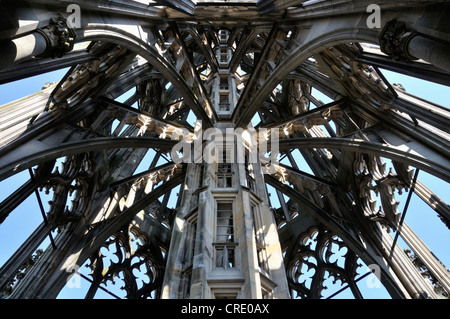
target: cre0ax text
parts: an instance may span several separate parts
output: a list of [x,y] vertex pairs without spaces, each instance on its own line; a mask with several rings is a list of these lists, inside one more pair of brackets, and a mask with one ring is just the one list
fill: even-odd
[[225,305],[224,309],[213,306],[202,306],[192,305],[190,302],[189,304],[181,307],[181,314],[207,314],[211,317],[215,311],[222,312],[224,311],[229,314],[265,314],[263,313],[269,314],[269,304],[254,304],[236,303],[232,303]]

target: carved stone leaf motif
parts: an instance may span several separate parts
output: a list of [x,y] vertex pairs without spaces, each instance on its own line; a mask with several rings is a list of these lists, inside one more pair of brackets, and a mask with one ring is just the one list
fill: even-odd
[[62,226],[70,221],[77,220],[81,215],[85,213],[88,207],[90,198],[95,189],[95,184],[94,163],[89,153],[83,153],[68,157],[61,165],[61,170],[56,166],[53,172],[46,179],[41,182],[40,190],[45,189],[46,194],[49,194],[51,189],[53,192],[53,199],[49,201],[50,209],[48,212],[48,221],[56,226]]
[[[332,283],[335,284],[339,281],[343,284],[349,284],[353,282],[357,274],[357,269],[360,265],[357,262],[357,256],[346,246],[342,240],[330,231],[325,230],[322,226],[314,227],[299,236],[294,257],[288,267],[287,272],[289,285],[297,293],[297,297],[304,299],[318,299],[323,297],[322,292],[327,289],[326,282],[327,278],[332,278]],[[344,261],[338,261],[338,258],[344,259]]]
[[283,184],[292,185],[294,189],[298,190],[302,194],[308,197],[312,200],[318,205],[323,208],[324,206],[324,198],[325,198],[331,201],[334,201],[333,191],[331,187],[326,184],[304,175],[301,175],[292,170],[288,170],[280,166],[272,164],[276,169],[275,173],[272,175],[275,177]]
[[[398,175],[390,169],[389,172],[386,172],[386,165],[381,158],[372,155],[360,154],[354,163],[354,169],[357,179],[359,187],[359,196],[363,203],[364,214],[371,220],[381,222],[384,226],[396,228],[399,221],[400,213],[398,209],[399,202],[395,200],[395,190],[398,190],[400,194],[408,187],[404,180],[411,173],[407,173],[403,167],[398,167],[404,177]],[[377,207],[374,195],[380,195],[381,206]]]
[[341,80],[342,85],[346,87],[346,92],[356,101],[379,109],[390,108],[395,97],[391,93],[387,84],[375,69],[369,65],[361,63],[355,61],[360,53],[360,50],[353,44],[341,45],[330,48],[321,53],[321,57],[327,65],[328,64],[335,76]]
[[422,275],[423,277],[428,279],[431,283],[433,286],[435,293],[442,297],[447,299],[449,298],[449,294],[442,285],[436,278],[433,274],[423,262],[423,261],[410,250],[405,248],[404,252],[412,262],[417,269]]
[[[155,189],[160,183],[169,181],[172,178],[180,173],[183,166],[180,164],[175,164],[141,177],[132,182],[121,185],[117,191],[122,197],[119,204],[119,209],[116,213],[119,214],[119,210],[122,211],[127,207],[131,207],[138,200]],[[161,205],[159,202],[155,202],[149,205],[149,214],[170,229],[174,216],[171,209],[166,209],[164,215],[160,214],[161,210]]]
[[18,270],[18,271],[15,275],[4,287],[0,292],[0,298],[9,296],[12,292],[13,291],[15,286],[24,278],[29,269],[31,269],[36,263],[43,254],[45,252],[41,249],[38,249]]
[[119,70],[119,66],[124,62],[129,53],[127,49],[120,46],[115,46],[106,54],[100,55],[104,48],[105,44],[100,42],[96,42],[89,51],[94,55],[99,54],[98,58],[92,61],[86,62],[78,65],[73,70],[61,84],[52,95],[53,105],[57,105],[63,107],[73,107],[82,102],[100,86],[104,84],[107,78]]

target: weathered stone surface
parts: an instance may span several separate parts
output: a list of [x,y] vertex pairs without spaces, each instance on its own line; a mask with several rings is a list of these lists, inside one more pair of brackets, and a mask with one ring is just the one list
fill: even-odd
[[[118,281],[123,290],[105,291],[114,297],[139,298],[246,298],[250,299],[325,298],[325,282],[334,281],[348,286],[356,299],[364,297],[356,283],[360,263],[375,267],[385,288],[393,298],[438,298],[449,294],[449,272],[403,220],[396,195],[413,190],[449,226],[449,206],[413,176],[419,169],[450,182],[449,109],[419,98],[383,77],[380,67],[449,85],[449,5],[440,1],[286,1],[282,0],[214,1],[110,1],[106,3],[70,0],[0,2],[1,33],[0,83],[67,67],[71,68],[60,82],[45,84],[38,93],[0,106],[0,179],[4,184],[13,175],[28,170],[30,175],[17,190],[10,189],[0,204],[0,222],[4,222],[30,196],[51,195],[49,202],[30,209],[41,210],[44,221],[0,269],[0,288],[5,298],[56,298],[76,270],[90,283],[85,298],[95,298],[98,291]],[[379,5],[381,29],[368,26],[369,4]],[[76,25],[65,24],[74,17],[60,8],[76,5],[82,10]],[[404,254],[390,233],[393,229],[411,247],[412,253]],[[48,235],[52,243],[44,250],[37,250]]]

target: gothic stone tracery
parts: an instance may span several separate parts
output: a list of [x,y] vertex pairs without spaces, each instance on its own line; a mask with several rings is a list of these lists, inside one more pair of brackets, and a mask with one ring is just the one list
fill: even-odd
[[[40,92],[0,106],[0,178],[3,186],[11,178],[25,178],[18,189],[9,189],[0,204],[0,223],[13,217],[26,199],[35,196],[37,205],[29,213],[42,213],[42,223],[0,268],[0,287],[4,298],[56,298],[76,270],[88,286],[83,297],[96,299],[101,291],[118,298],[331,298],[332,285],[349,288],[355,298],[365,297],[357,283],[364,265],[374,265],[386,290],[392,298],[439,298],[450,293],[449,272],[406,223],[399,208],[402,193],[418,195],[448,227],[450,223],[450,207],[416,177],[421,170],[449,183],[449,108],[416,97],[398,84],[388,82],[381,68],[446,85],[450,85],[450,30],[442,21],[450,12],[450,7],[440,1],[373,2],[380,6],[382,29],[368,27],[367,1],[237,1],[232,4],[221,1],[149,1],[110,1],[105,5],[71,0],[81,8],[79,25],[69,27],[63,1],[3,1],[0,5],[2,19],[1,40],[0,84],[68,67],[68,72],[59,82],[45,84]],[[217,139],[228,129],[254,129],[268,130],[256,139],[226,138],[214,151],[230,161],[206,162],[193,157],[179,164],[172,151],[182,136],[190,145],[211,151],[207,140],[198,140],[198,129],[213,129]],[[273,148],[265,154],[252,143],[271,143],[271,132],[279,133],[279,163],[266,160]],[[411,249],[405,253],[396,242],[400,235]],[[244,161],[236,161],[238,152]]]

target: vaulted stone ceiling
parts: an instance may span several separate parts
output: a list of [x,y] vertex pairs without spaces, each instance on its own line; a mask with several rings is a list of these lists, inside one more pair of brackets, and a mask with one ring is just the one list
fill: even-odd
[[[385,250],[378,237],[379,228],[397,230],[401,221],[395,194],[411,188],[434,209],[444,223],[450,226],[450,211],[447,204],[414,178],[414,172],[422,170],[450,183],[449,140],[449,112],[447,108],[419,98],[387,80],[380,68],[386,69],[446,85],[450,85],[449,26],[445,19],[450,7],[437,1],[220,1],[42,1],[1,2],[0,37],[7,48],[2,55],[0,82],[4,83],[63,68],[70,68],[64,78],[33,95],[0,107],[0,176],[2,180],[32,168],[29,180],[1,203],[0,221],[4,221],[22,201],[38,188],[53,192],[53,199],[41,228],[1,271],[3,288],[52,229],[59,228],[62,232],[59,242],[64,248],[58,258],[62,263],[76,251],[82,252],[76,257],[85,262],[112,234],[122,231],[140,211],[152,204],[154,215],[151,220],[141,221],[152,225],[145,244],[155,257],[154,262],[164,269],[163,249],[168,249],[175,210],[166,207],[173,188],[183,183],[186,173],[185,165],[173,163],[169,152],[176,142],[170,138],[173,133],[186,129],[193,135],[196,118],[204,129],[226,122],[244,129],[250,125],[280,132],[280,149],[284,162],[264,181],[291,199],[273,211],[282,244],[294,261],[296,252],[292,243],[306,230],[296,224],[296,218],[306,211],[344,240],[361,258],[372,259],[358,240],[360,233],[376,252]],[[56,296],[63,283],[64,274],[35,268],[59,283],[51,287],[42,285],[28,291],[17,289],[16,296]],[[232,99],[223,105],[216,90],[222,76],[232,80],[236,89]],[[369,28],[367,6],[377,3],[381,11],[380,27]],[[150,148],[156,153],[142,173],[134,173]],[[300,295],[319,297],[320,293],[306,290],[292,279],[291,286]],[[303,172],[293,154],[296,149],[313,173]],[[81,10],[79,16],[66,11],[70,4],[77,4]],[[161,286],[161,274],[156,273],[151,292]],[[414,297],[425,288],[409,287],[407,291]],[[131,90],[133,94],[125,101],[119,102],[118,98]],[[391,288],[391,294],[404,297],[404,292]],[[59,170],[55,161],[65,157],[65,163]],[[135,289],[128,296],[139,297],[141,292]],[[66,20],[80,25],[68,29]],[[67,234],[86,234],[82,240]],[[162,156],[167,164],[155,165]],[[31,36],[37,45],[29,48]]]

